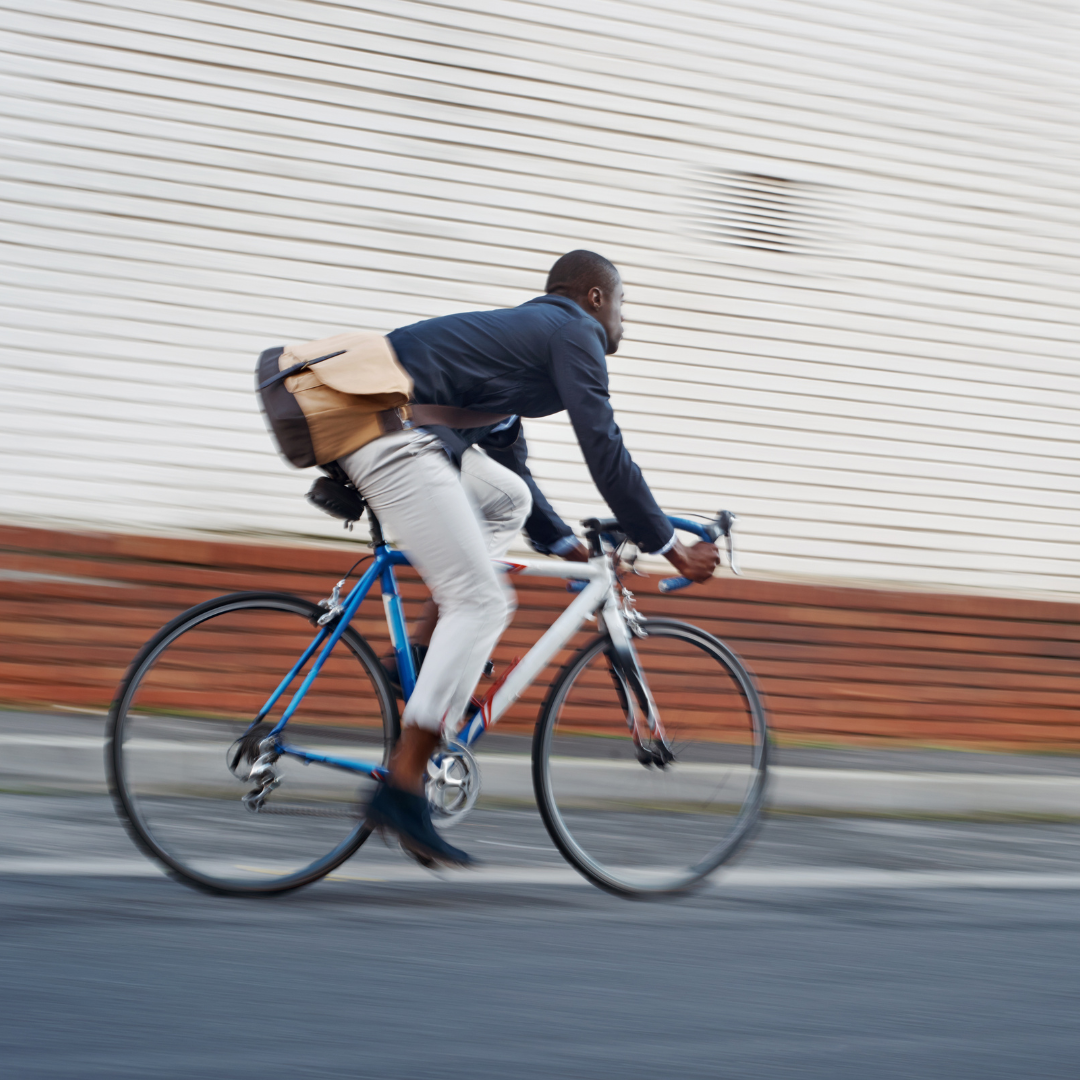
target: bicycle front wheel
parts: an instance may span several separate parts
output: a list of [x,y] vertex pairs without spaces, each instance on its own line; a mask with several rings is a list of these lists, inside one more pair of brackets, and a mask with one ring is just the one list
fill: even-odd
[[[295,888],[323,876],[354,853],[369,835],[360,811],[371,783],[359,774],[281,755],[272,765],[280,781],[256,813],[241,801],[253,787],[243,766],[231,771],[234,745],[317,633],[313,622],[323,611],[302,598],[272,593],[242,593],[217,598],[190,609],[160,631],[136,656],[111,710],[106,756],[110,785],[119,812],[139,846],[183,881],[211,891],[238,894],[275,893]],[[286,741],[309,751],[377,764],[385,762],[399,731],[395,699],[373,651],[351,627],[346,631],[285,730]],[[267,719],[277,720],[299,682],[301,673]]]
[[633,640],[642,674],[648,684],[673,760],[663,766],[641,763],[629,727],[634,695],[605,634],[593,640],[572,658],[553,685],[535,730],[533,746],[534,789],[542,818],[555,844],[572,865],[596,885],[622,895],[676,893],[693,887],[734,853],[757,821],[764,793],[768,747],[765,715],[752,678],[735,654],[711,634],[679,621],[655,618],[642,623],[646,636]]

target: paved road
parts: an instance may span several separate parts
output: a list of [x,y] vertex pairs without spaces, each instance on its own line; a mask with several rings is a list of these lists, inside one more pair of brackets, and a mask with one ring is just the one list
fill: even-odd
[[[208,898],[144,870],[102,797],[5,795],[0,804],[0,1074],[20,1078],[160,1077],[613,1078],[907,1078],[1076,1077],[1080,1069],[1080,887],[1080,826],[1063,824],[988,824],[779,817],[769,820],[729,884],[678,902],[631,903],[610,897],[564,873],[533,811],[485,811],[460,827],[460,841],[487,859],[487,873],[411,879],[399,854],[373,845],[332,880],[277,901]],[[1004,876],[1019,888],[949,888],[948,880],[977,884]],[[754,874],[774,876],[780,887],[754,885]],[[39,860],[37,873],[12,872],[29,859]],[[920,887],[924,874],[944,875],[935,888]],[[832,873],[825,886],[811,887],[822,868]]]

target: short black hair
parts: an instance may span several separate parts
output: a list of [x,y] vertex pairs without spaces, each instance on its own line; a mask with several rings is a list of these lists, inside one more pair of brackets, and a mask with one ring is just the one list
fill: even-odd
[[619,280],[619,271],[609,260],[594,252],[578,248],[560,257],[551,268],[546,283],[546,293],[561,293],[571,296],[581,295],[593,287],[598,286],[609,292],[614,290]]

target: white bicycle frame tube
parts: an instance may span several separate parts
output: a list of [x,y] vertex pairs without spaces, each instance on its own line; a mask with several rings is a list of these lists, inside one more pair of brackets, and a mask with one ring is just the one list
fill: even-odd
[[605,624],[614,637],[621,633],[628,637],[613,594],[614,575],[609,556],[593,557],[586,563],[496,560],[496,564],[512,575],[587,580],[588,584],[519,662],[500,679],[486,699],[478,713],[464,724],[457,737],[468,746],[485,729],[495,724],[536,679],[590,616],[604,609]]

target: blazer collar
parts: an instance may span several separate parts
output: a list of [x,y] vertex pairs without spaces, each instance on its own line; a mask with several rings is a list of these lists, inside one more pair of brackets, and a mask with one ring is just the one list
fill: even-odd
[[603,327],[598,321],[575,302],[566,297],[555,294],[547,294],[533,298],[525,303],[527,304],[546,303],[562,307],[569,312],[592,322],[598,327],[603,335],[605,355],[607,350],[608,342],[606,332]]

